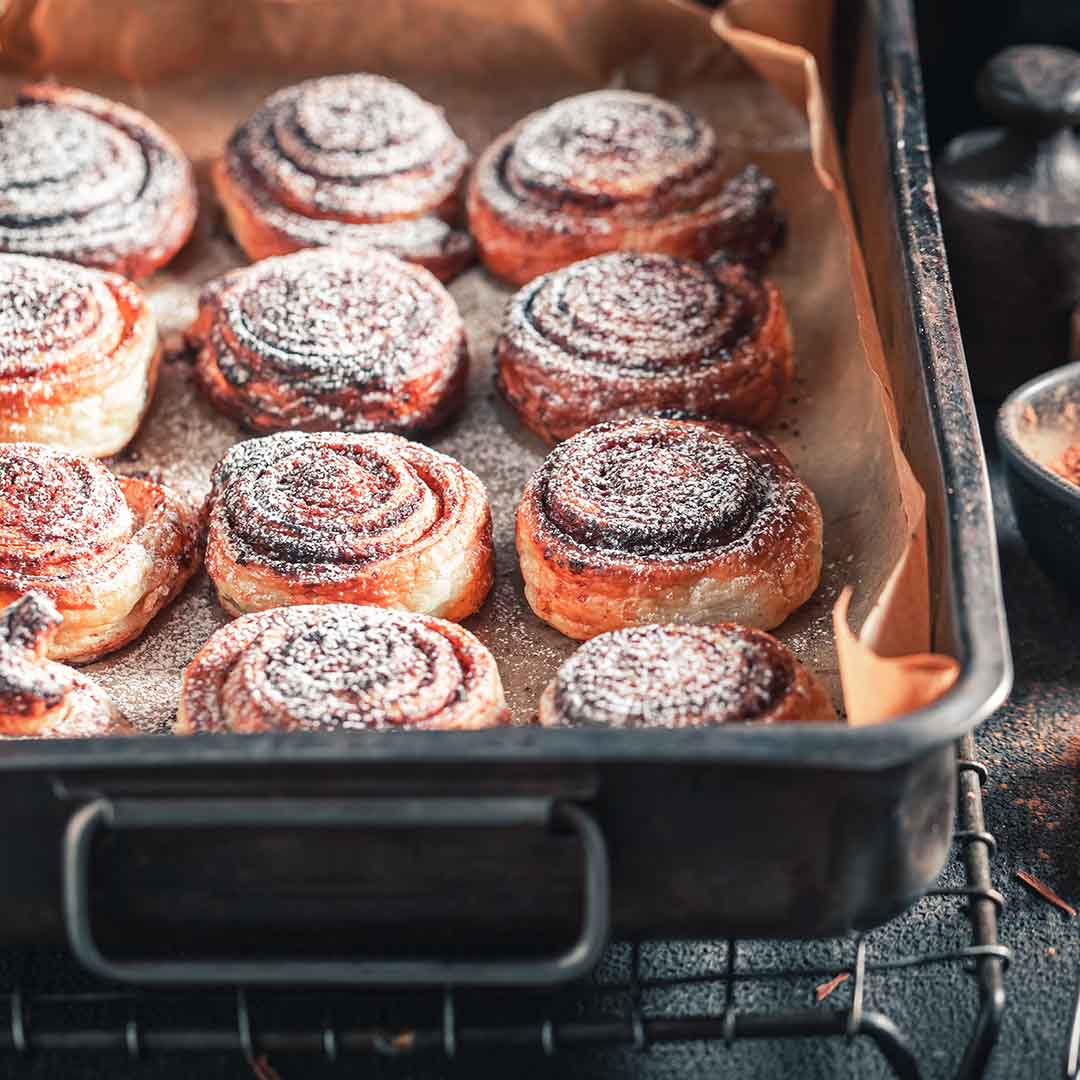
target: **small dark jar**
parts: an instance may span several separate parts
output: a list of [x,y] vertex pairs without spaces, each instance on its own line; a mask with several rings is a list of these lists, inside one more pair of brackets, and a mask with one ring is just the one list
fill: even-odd
[[1069,361],[1072,311],[1080,299],[1080,144],[1072,128],[1080,123],[1080,53],[1051,46],[1017,46],[997,54],[980,73],[976,89],[981,104],[1003,127],[973,131],[951,140],[938,162],[936,176],[951,276],[972,383],[977,397],[998,400],[1035,374]]

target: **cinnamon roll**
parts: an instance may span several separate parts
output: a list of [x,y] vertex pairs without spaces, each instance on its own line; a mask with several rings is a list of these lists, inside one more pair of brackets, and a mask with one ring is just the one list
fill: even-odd
[[138,636],[150,620],[177,595],[197,567],[200,514],[163,486],[141,479],[114,476],[101,463],[35,444],[0,444],[0,603],[11,603],[29,591],[41,591],[56,605],[64,621],[47,647],[50,658],[86,662],[116,649]]
[[479,158],[468,188],[468,221],[484,264],[495,274],[517,284],[593,255],[620,250],[659,252],[700,260],[717,251],[752,265],[760,264],[782,242],[783,222],[772,206],[776,185],[753,164],[731,179],[726,177],[714,129],[694,113],[651,95],[622,90],[604,90],[568,98],[524,119],[497,139]]
[[34,84],[21,89],[15,107],[0,110],[0,251],[60,258],[135,278],[146,276],[169,261],[189,238],[196,218],[197,196],[191,167],[175,141],[141,112],[81,90],[50,84]]
[[39,591],[27,594],[0,612],[0,738],[74,738],[127,733],[131,731],[102,689],[93,681],[67,666],[48,659],[48,652],[62,618],[50,599]]
[[462,404],[468,367],[465,330],[455,303],[443,286],[427,271],[374,248],[352,252],[318,249],[270,259],[232,272],[208,284],[201,297],[198,316],[187,337],[197,351],[196,378],[214,406],[258,433],[288,429],[413,432],[437,426]]
[[540,698],[539,722],[546,726],[596,725],[612,728],[652,728],[667,729],[737,723],[769,724],[836,720],[835,711],[821,684],[782,643],[763,631],[728,623],[701,626],[659,625],[626,628],[594,637],[563,664]]
[[822,514],[814,496],[775,444],[750,430],[727,425],[655,419],[638,419],[600,424],[556,446],[526,486],[517,514],[516,541],[528,602],[538,616],[571,638],[586,639],[606,631],[639,624],[676,622],[702,624],[731,621],[763,629],[775,627],[810,597],[819,582],[822,553]]
[[488,499],[480,479],[453,459],[393,434],[310,434],[287,432],[236,444],[215,467],[212,484],[206,563],[223,608],[232,615],[286,605],[344,602],[367,603],[459,620],[478,610],[493,583],[494,560]]
[[779,290],[743,265],[716,258],[703,265],[663,254],[618,252],[588,259],[534,279],[514,296],[495,347],[498,389],[534,433],[554,444],[598,422],[677,410],[705,418],[760,424],[774,412],[791,380],[794,366],[791,331]]
[[312,79],[276,92],[232,135],[223,157],[214,165],[214,182],[237,242],[253,260],[318,246],[376,246],[425,267],[446,282],[473,260],[473,246],[468,234],[454,226],[469,155],[438,109],[397,83],[372,74],[354,74]]
[[216,631],[184,672],[175,731],[180,734],[234,732],[465,730],[502,725],[510,721],[497,667],[489,651],[463,627],[434,617],[350,604],[276,608],[244,616]]
[[118,453],[133,437],[152,398],[160,356],[156,323],[140,290],[121,276],[50,259],[0,254],[0,442],[34,441],[62,447],[77,454],[96,457]]

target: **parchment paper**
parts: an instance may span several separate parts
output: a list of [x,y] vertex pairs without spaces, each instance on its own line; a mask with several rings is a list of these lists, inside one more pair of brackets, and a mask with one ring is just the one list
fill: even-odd
[[[816,492],[825,516],[825,568],[818,593],[777,632],[848,706],[849,722],[872,723],[937,696],[956,667],[949,658],[904,657],[928,648],[929,623],[922,495],[899,448],[888,379],[813,56],[754,32],[761,17],[778,33],[768,2],[743,2],[728,19],[660,0],[523,0],[513,5],[475,0],[392,0],[360,9],[348,0],[161,0],[150,5],[134,0],[15,0],[0,22],[4,53],[0,92],[8,101],[24,74],[51,75],[125,101],[147,112],[179,139],[200,175],[202,206],[195,239],[173,264],[146,284],[163,332],[174,345],[194,315],[199,285],[245,259],[227,233],[207,183],[208,166],[235,125],[271,90],[312,74],[368,69],[396,77],[446,109],[449,120],[474,152],[527,112],[588,88],[623,86],[657,93],[696,108],[714,124],[732,172],[753,159],[776,178],[789,225],[789,242],[768,270],[782,289],[794,327],[799,373],[792,394],[768,429]],[[513,513],[523,485],[545,452],[493,395],[490,352],[510,290],[477,266],[451,284],[468,329],[473,364],[467,405],[461,418],[427,441],[475,470],[487,486],[494,514],[498,577],[492,597],[468,625],[493,650],[516,721],[530,720],[543,686],[576,644],[538,621],[525,605],[513,545]],[[204,574],[135,644],[90,668],[133,722],[146,730],[161,730],[172,720],[181,671],[210,633],[225,621]],[[207,489],[210,468],[244,432],[203,403],[192,385],[190,364],[178,352],[165,367],[154,405],[132,448],[113,464],[119,472],[147,472],[197,497]],[[854,588],[849,619],[865,628],[861,644],[837,618],[844,664],[843,694],[830,612],[845,585]],[[944,678],[925,682],[927,662]]]

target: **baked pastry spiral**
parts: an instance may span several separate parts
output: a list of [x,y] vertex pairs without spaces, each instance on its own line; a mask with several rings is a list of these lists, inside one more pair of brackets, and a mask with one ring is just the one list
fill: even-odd
[[534,279],[512,298],[496,348],[497,386],[531,431],[554,444],[598,422],[676,410],[702,417],[757,425],[773,414],[791,380],[794,366],[791,331],[779,290],[743,265],[716,258],[705,265],[662,254],[617,252],[585,260]]
[[0,442],[32,441],[62,447],[77,454],[96,457],[117,453],[133,438],[153,395],[160,355],[156,323],[140,290],[121,276],[50,259],[0,254]]
[[835,712],[821,684],[782,643],[763,631],[727,623],[708,625],[655,625],[626,628],[603,634],[582,645],[561,667],[540,698],[539,722],[546,726],[594,725],[615,728],[652,728],[667,729],[750,722],[762,724],[835,720]]
[[276,92],[234,133],[214,170],[214,183],[237,241],[253,261],[314,246],[375,246],[428,268],[442,280],[449,280],[471,262],[474,254],[470,237],[452,224],[459,213],[460,191],[470,156],[439,110],[403,86],[377,75],[353,74],[312,79]]
[[636,419],[597,425],[557,446],[527,484],[517,512],[516,540],[527,600],[538,616],[571,638],[584,639],[625,626],[674,622],[703,624],[730,621],[766,630],[776,626],[811,596],[821,576],[822,518],[817,501],[776,445],[746,428],[660,419]]
[[688,110],[651,95],[622,90],[604,90],[568,98],[524,119],[500,137],[480,156],[468,187],[468,221],[483,262],[492,272],[516,285],[589,256],[619,250],[659,252],[701,260],[718,250],[739,261],[759,265],[781,242],[784,224],[772,206],[776,185],[752,164],[730,180],[726,177],[715,133],[708,123]]
[[0,603],[12,603],[30,590],[42,592],[55,604],[64,620],[47,649],[52,659],[88,661],[116,649],[139,635],[149,621],[177,595],[197,567],[200,514],[163,486],[141,479],[114,476],[100,463],[33,443],[0,444]]
[[185,671],[175,731],[180,734],[233,732],[467,730],[506,724],[509,719],[496,663],[486,648],[462,626],[432,617],[349,603],[272,609],[243,616],[214,633]]
[[81,90],[50,84],[34,84],[21,89],[15,107],[0,110],[0,251],[61,258],[136,278],[146,276],[169,261],[189,238],[196,218],[197,196],[191,167],[175,141],[141,112]]
[[458,620],[479,609],[493,582],[494,564],[489,503],[480,479],[453,459],[399,436],[288,432],[236,444],[213,471],[206,563],[223,608],[233,615],[285,605],[343,602],[372,604]]
[[56,608],[44,593],[31,592],[0,612],[0,738],[73,738],[125,733],[130,731],[104,691],[93,681],[67,666],[48,659],[49,647],[62,620]]
[[373,248],[351,252],[323,248],[271,259],[230,273],[210,283],[202,292],[198,316],[187,337],[197,351],[196,373],[200,385],[216,407],[258,433],[289,429],[411,432],[437,426],[462,404],[468,367],[465,330],[453,298],[428,271]]

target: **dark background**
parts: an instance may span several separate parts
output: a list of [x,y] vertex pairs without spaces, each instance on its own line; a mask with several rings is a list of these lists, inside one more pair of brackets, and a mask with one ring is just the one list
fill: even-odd
[[[1019,868],[1033,873],[1074,903],[1080,902],[1077,839],[1080,829],[1080,615],[1032,564],[1018,535],[997,471],[995,447],[988,444],[1017,680],[1009,704],[979,731],[979,754],[992,771],[987,791],[987,821],[1002,846],[994,864],[995,882],[1009,900],[1000,929],[1016,956],[1007,984],[1009,1001],[1004,1028],[989,1074],[1000,1079],[1060,1076],[1075,985],[1080,975],[1080,942],[1076,923],[1025,889],[1014,877]],[[567,1056],[469,1054],[453,1069],[437,1059],[414,1063],[364,1059],[351,1061],[330,1074],[308,1061],[274,1060],[282,1080],[321,1075],[406,1076],[695,1076],[871,1078],[890,1075],[869,1046],[836,1039],[765,1044],[671,1046],[649,1051]],[[1034,41],[1080,47],[1080,2],[928,1],[918,3],[931,142],[936,153],[952,134],[987,123],[971,93],[981,63],[1005,45]],[[974,1018],[975,998],[971,981],[951,968],[871,978],[866,1005],[887,1012],[914,1038],[926,1077],[953,1076]],[[237,1057],[205,1057],[167,1062],[152,1059],[132,1068],[119,1059],[33,1058],[19,1065],[0,1059],[0,1074],[46,1078],[108,1077],[211,1078],[253,1075]],[[871,935],[871,956],[882,956],[964,944],[965,923],[954,903],[926,901],[908,916]],[[648,961],[659,970],[697,968],[719,959],[718,951],[707,946],[655,948]],[[715,986],[678,992],[656,1007],[716,1013],[721,1003]],[[78,978],[58,956],[37,956],[32,979],[45,985],[68,985]],[[782,995],[748,989],[741,1005],[810,1004],[812,985],[785,988]],[[850,951],[839,943],[819,943],[806,951],[811,962],[847,964]],[[761,964],[790,961],[796,952],[759,944],[747,958]],[[15,958],[1,958],[0,987],[15,977]],[[490,1015],[506,1005],[488,1000],[478,1005]],[[983,431],[992,432],[992,410],[983,410]]]
[[915,0],[923,65],[924,85],[928,101],[928,124],[932,148],[937,153],[948,138],[963,131],[988,125],[988,119],[977,106],[972,89],[977,73],[984,62],[997,51],[1010,45],[1034,43],[1060,45],[1080,50],[1080,4],[1072,0]]

